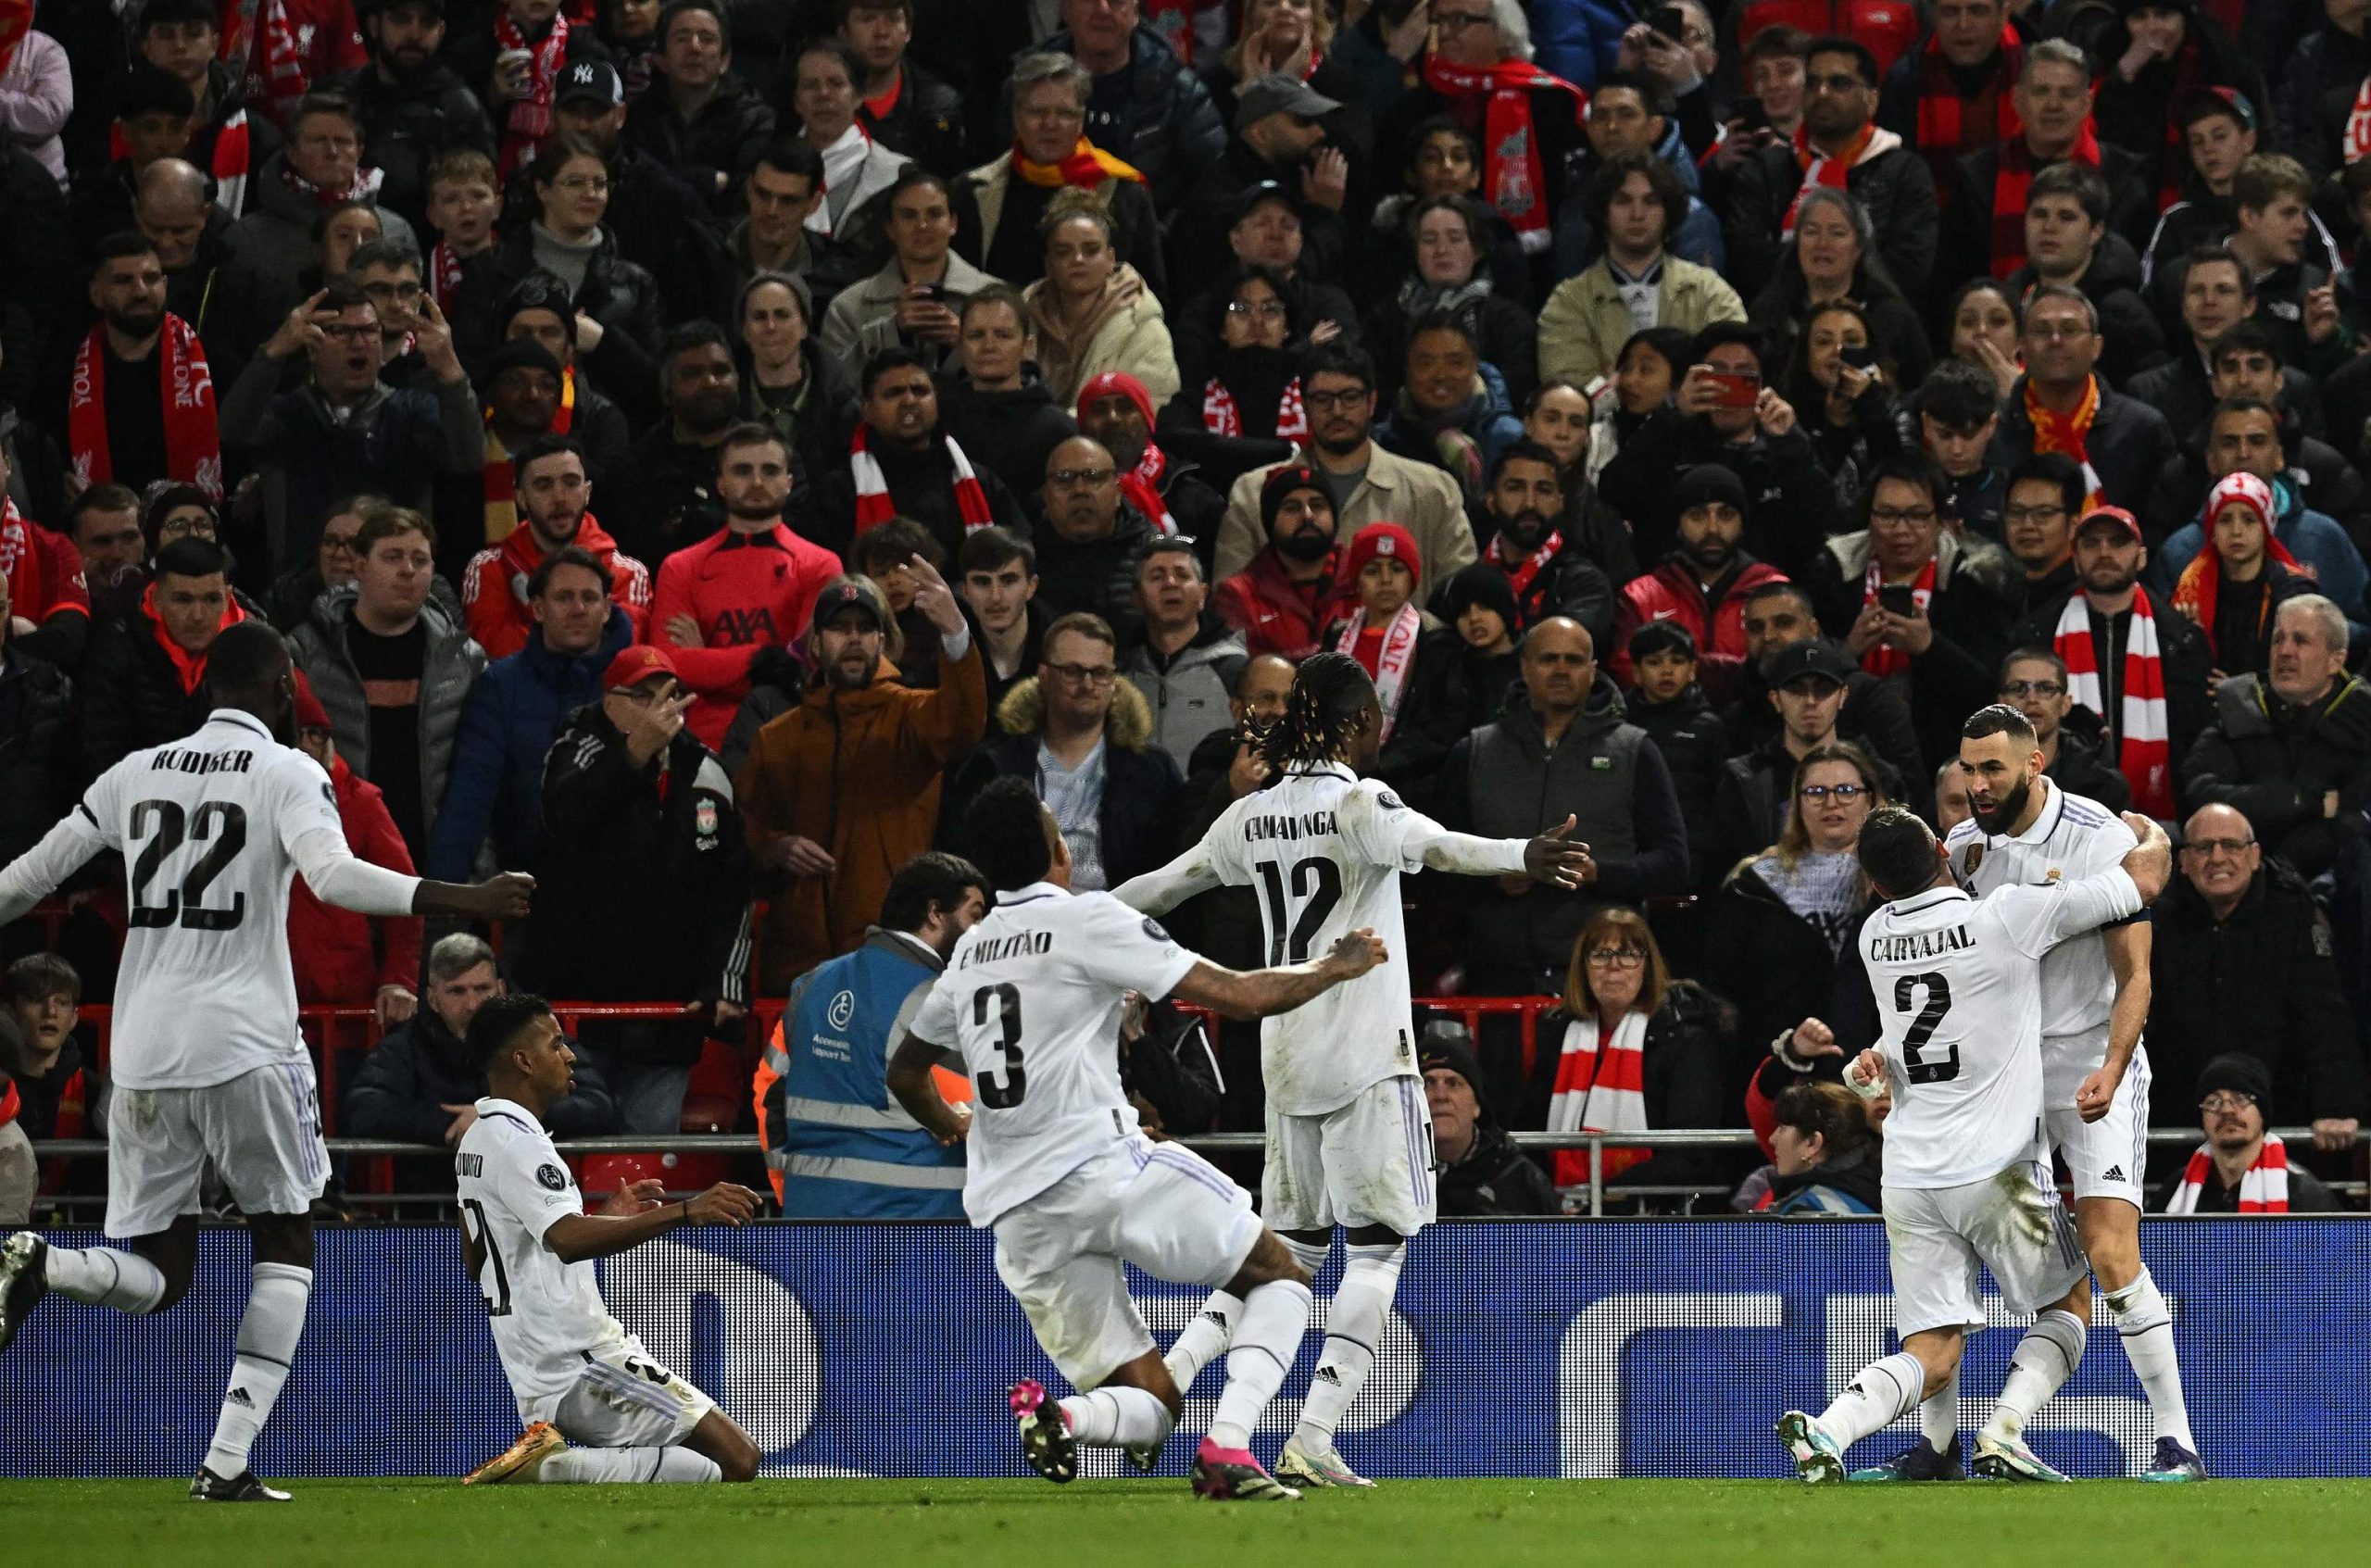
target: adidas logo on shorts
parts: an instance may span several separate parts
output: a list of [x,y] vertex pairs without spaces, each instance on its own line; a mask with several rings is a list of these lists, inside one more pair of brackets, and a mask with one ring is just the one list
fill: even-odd
[[2103,1175],[2102,1180],[2108,1182],[2124,1182],[2127,1179],[2120,1165],[2112,1165]]

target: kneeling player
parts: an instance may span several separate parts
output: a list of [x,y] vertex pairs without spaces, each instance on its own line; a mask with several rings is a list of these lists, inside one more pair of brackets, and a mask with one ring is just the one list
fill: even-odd
[[2169,841],[2148,818],[2126,817],[2139,841],[2117,867],[2080,881],[1999,889],[1978,904],[1956,884],[1931,831],[1911,812],[1891,807],[1871,816],[1859,839],[1860,866],[1888,904],[1868,918],[1858,937],[1883,1022],[1881,1046],[1862,1054],[1846,1073],[1847,1085],[1872,1099],[1890,1085],[1895,1106],[1888,1125],[1884,1209],[1901,1351],[1868,1365],[1817,1418],[1789,1410],[1776,1429],[1806,1482],[1842,1481],[1844,1451],[1914,1409],[1955,1375],[1968,1332],[1984,1324],[1977,1265],[1989,1266],[2013,1311],[2040,1314],[2019,1346],[1995,1414],[1976,1437],[1976,1472],[1993,1479],[2064,1481],[2022,1441],[2023,1426],[2079,1364],[2088,1332],[2089,1296],[2085,1262],[2043,1160],[2039,961],[2056,944],[2138,912],[2161,891],[2170,871]]
[[[1016,1384],[1010,1395],[1027,1461],[1050,1480],[1073,1479],[1078,1444],[1121,1447],[1148,1470],[1183,1408],[1183,1396],[1131,1299],[1123,1263],[1169,1281],[1223,1287],[1243,1300],[1217,1413],[1191,1470],[1196,1493],[1206,1498],[1289,1500],[1299,1494],[1272,1478],[1248,1450],[1249,1435],[1292,1363],[1311,1311],[1309,1273],[1251,1211],[1248,1195],[1195,1153],[1147,1138],[1119,1079],[1116,1046],[1127,992],[1178,998],[1246,1020],[1290,1009],[1382,963],[1386,949],[1369,931],[1349,932],[1315,961],[1241,975],[1202,960],[1108,893],[1070,894],[1070,856],[1053,819],[1023,779],[992,783],[971,807],[966,824],[978,865],[998,895],[995,909],[960,938],[889,1064],[888,1085],[910,1114],[946,1143],[969,1136],[964,1203],[973,1224],[994,1229],[997,1273],[1022,1306],[1045,1353],[1083,1394],[1056,1402],[1033,1380]],[[941,1056],[955,1057],[978,1087],[968,1124],[940,1098],[929,1070]]]
[[545,1109],[571,1091],[573,1056],[545,1000],[514,993],[487,1002],[471,1021],[466,1042],[486,1071],[488,1092],[458,1146],[456,1163],[467,1266],[484,1295],[493,1336],[527,1429],[508,1451],[470,1474],[465,1483],[709,1482],[752,1480],[762,1457],[757,1446],[707,1395],[660,1364],[608,1313],[599,1293],[593,1260],[617,1255],[687,1223],[740,1224],[757,1213],[759,1197],[745,1187],[721,1183],[689,1200],[663,1205],[655,1199],[662,1184],[644,1181],[620,1192],[599,1214],[585,1214],[581,1195],[540,1120]]

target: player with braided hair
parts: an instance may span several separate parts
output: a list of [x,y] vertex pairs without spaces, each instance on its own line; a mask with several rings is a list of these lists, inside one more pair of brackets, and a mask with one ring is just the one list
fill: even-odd
[[[1224,811],[1199,844],[1173,862],[1114,890],[1121,901],[1155,917],[1198,893],[1226,884],[1258,889],[1271,965],[1302,961],[1350,930],[1371,926],[1392,954],[1383,965],[1261,1026],[1268,1132],[1261,1214],[1313,1274],[1328,1258],[1336,1224],[1345,1232],[1346,1269],[1328,1312],[1326,1339],[1300,1421],[1281,1454],[1275,1475],[1303,1486],[1370,1486],[1336,1451],[1336,1424],[1370,1373],[1410,1238],[1435,1216],[1431,1127],[1413,1038],[1412,998],[1401,919],[1399,873],[1425,869],[1472,875],[1524,874],[1562,887],[1578,886],[1588,847],[1572,839],[1574,818],[1533,839],[1484,839],[1446,830],[1370,777],[1384,726],[1373,681],[1351,657],[1322,651],[1300,665],[1282,716],[1259,739],[1271,780]],[[1240,1298],[1217,1291],[1165,1358],[1180,1391],[1227,1345],[1245,1307]]]

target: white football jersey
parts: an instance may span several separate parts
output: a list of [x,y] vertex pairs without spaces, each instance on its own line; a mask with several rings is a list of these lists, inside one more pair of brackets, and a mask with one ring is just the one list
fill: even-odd
[[[261,720],[226,708],[182,740],[131,754],[96,779],[74,811],[0,878],[0,911],[27,906],[101,849],[121,852],[128,880],[130,923],[116,992],[110,1072],[118,1086],[132,1089],[199,1087],[223,1083],[263,1065],[309,1062],[298,1027],[297,1002],[286,931],[291,884],[297,869],[352,859],[328,777],[308,755],[276,741]],[[408,889],[416,878],[386,882]]]
[[1938,888],[1886,905],[1867,920],[1858,935],[1881,1022],[1880,1050],[1887,1060],[1895,1105],[1886,1126],[1885,1184],[1925,1190],[1988,1180],[2010,1165],[2031,1159],[2039,1142],[2043,1102],[2039,1048],[2040,961],[2058,943],[2138,911],[2141,905],[2133,881],[2119,867],[2101,876],[2042,887],[2005,886],[1979,903],[1957,886]]
[[462,1135],[456,1152],[458,1193],[467,1261],[485,1302],[498,1354],[525,1420],[545,1419],[583,1373],[583,1353],[624,1341],[626,1332],[605,1307],[592,1260],[565,1264],[544,1244],[544,1235],[558,1220],[584,1212],[582,1195],[545,1127],[530,1110],[508,1099],[486,1098],[476,1101],[477,1119]]
[[[1389,947],[1389,961],[1262,1023],[1262,1070],[1268,1103],[1287,1115],[1318,1115],[1336,1110],[1382,1079],[1420,1075],[1412,1042],[1412,998],[1401,907],[1400,872],[1423,870],[1427,848],[1451,839],[1481,852],[1481,859],[1459,869],[1481,873],[1523,872],[1525,840],[1478,840],[1453,834],[1410,808],[1379,781],[1360,779],[1345,765],[1301,767],[1235,802],[1218,819],[1188,859],[1200,859],[1188,876],[1258,892],[1270,967],[1321,958],[1338,937],[1368,927]],[[1118,890],[1127,898],[1135,884]]]
[[1050,883],[1040,883],[998,896],[994,909],[960,939],[910,1024],[911,1034],[957,1056],[976,1087],[967,1147],[964,1202],[970,1220],[981,1227],[1057,1183],[1110,1145],[1138,1131],[1138,1117],[1122,1087],[1116,1053],[1126,990],[1159,1001],[1199,961],[1152,921],[1103,892],[1073,895]]
[[[1947,841],[1956,879],[1980,897],[2009,885],[2040,886],[2099,875],[2118,866],[2138,840],[2119,816],[2093,799],[2066,794],[2045,777],[2038,784],[2048,793],[2041,811],[2025,834],[1987,835],[1972,818],[1953,828]],[[2041,1043],[2046,1106],[2071,1107],[2082,1079],[2103,1063],[2116,985],[2101,935],[2092,933],[2072,938],[2051,950],[2041,965]]]

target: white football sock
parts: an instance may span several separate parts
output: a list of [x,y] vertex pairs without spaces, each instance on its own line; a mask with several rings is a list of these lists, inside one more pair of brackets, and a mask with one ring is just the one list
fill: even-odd
[[1189,1393],[1194,1383],[1209,1361],[1224,1351],[1244,1308],[1244,1300],[1223,1289],[1212,1292],[1196,1316],[1180,1334],[1165,1357],[1165,1364],[1181,1397]]
[[1297,1281],[1278,1280],[1259,1286],[1248,1294],[1226,1360],[1226,1380],[1208,1436],[1219,1449],[1247,1449],[1250,1434],[1274,1397],[1296,1357],[1311,1314],[1312,1298],[1308,1286]]
[[287,1379],[301,1334],[313,1279],[312,1270],[289,1264],[260,1262],[254,1264],[250,1299],[238,1329],[234,1364],[204,1467],[224,1479],[235,1477],[249,1469],[249,1454]]
[[2125,1351],[2146,1393],[2155,1420],[2157,1437],[2170,1437],[2195,1453],[2196,1445],[2189,1419],[2169,1309],[2145,1265],[2135,1280],[2122,1289],[2106,1293],[2107,1301],[2115,1313]]
[[77,1250],[52,1246],[46,1250],[44,1273],[48,1288],[76,1301],[113,1308],[132,1315],[144,1315],[155,1311],[167,1294],[167,1281],[154,1263],[133,1253],[104,1246]]
[[1072,1437],[1079,1444],[1111,1447],[1156,1446],[1165,1441],[1173,1424],[1173,1418],[1160,1399],[1147,1390],[1127,1386],[1108,1385],[1089,1392],[1063,1399],[1059,1403],[1069,1419]]
[[642,1448],[616,1449],[571,1449],[546,1459],[538,1469],[536,1479],[541,1484],[665,1483],[677,1484],[713,1483],[721,1481],[721,1471],[714,1461],[687,1448]]
[[1865,1366],[1817,1419],[1817,1423],[1843,1450],[1883,1428],[1920,1405],[1926,1374],[1923,1362],[1907,1352],[1899,1352]]
[[1388,1314],[1405,1254],[1405,1243],[1384,1246],[1350,1246],[1342,1281],[1329,1305],[1326,1337],[1293,1442],[1322,1454],[1333,1451],[1335,1430],[1373,1368],[1375,1349]]
[[1955,1366],[1939,1391],[1920,1403],[1919,1415],[1922,1433],[1927,1443],[1938,1453],[1946,1452],[1957,1436],[1960,1414],[1959,1404],[1959,1369]]
[[1321,1243],[1312,1243],[1280,1235],[1279,1238],[1304,1269],[1313,1276],[1323,1269],[1332,1252],[1332,1236]]
[[2084,1322],[2064,1310],[2055,1309],[2042,1312],[2017,1346],[2000,1401],[1986,1431],[2014,1439],[2051,1395],[2070,1377],[2082,1358],[2088,1336]]

